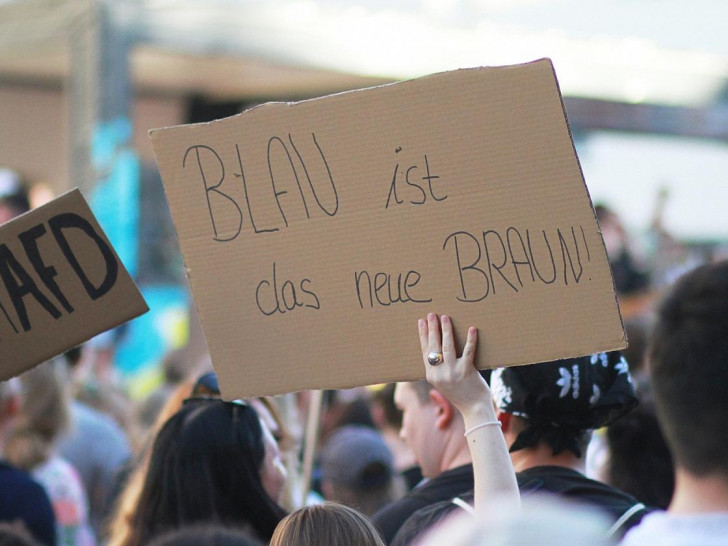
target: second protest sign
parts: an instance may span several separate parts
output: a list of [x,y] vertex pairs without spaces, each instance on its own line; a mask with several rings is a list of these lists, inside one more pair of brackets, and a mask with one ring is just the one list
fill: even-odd
[[461,343],[468,325],[478,326],[482,337],[477,359],[480,366],[518,365],[621,348],[625,340],[606,254],[570,135],[551,61],[544,60],[520,66],[464,70],[292,104],[271,103],[218,122],[153,130],[151,136],[208,346],[226,398],[243,397],[314,388],[338,388],[423,377],[415,320],[430,311],[452,315]]

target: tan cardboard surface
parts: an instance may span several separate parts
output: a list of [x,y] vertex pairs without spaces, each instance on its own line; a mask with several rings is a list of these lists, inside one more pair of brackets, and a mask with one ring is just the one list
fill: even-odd
[[147,311],[146,303],[97,222],[80,191],[73,190],[46,204],[0,226],[0,380],[5,380],[86,341],[95,335],[125,322]]
[[272,103],[217,122],[154,130],[151,136],[209,349],[226,397],[244,397],[312,388],[336,388],[424,377],[415,321],[430,311],[452,315],[460,342],[469,325],[477,326],[481,335],[478,366],[517,365],[625,347],[625,339],[605,251],[570,135],[551,62],[543,60],[525,65],[464,70],[292,104]]

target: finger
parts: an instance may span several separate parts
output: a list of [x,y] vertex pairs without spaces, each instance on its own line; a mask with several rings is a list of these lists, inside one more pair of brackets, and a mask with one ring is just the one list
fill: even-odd
[[451,321],[448,316],[442,315],[441,319],[442,335],[442,352],[445,360],[453,361],[457,358],[454,343],[452,325]]
[[439,320],[436,314],[432,313],[429,313],[427,318],[428,338],[428,352],[441,352],[441,342],[439,324]]
[[468,362],[472,364],[474,360],[474,357],[477,344],[477,328],[473,327],[470,327],[467,334],[466,343],[464,347],[462,357]]
[[421,348],[421,353],[426,356],[428,349],[428,332],[427,321],[424,319],[418,319],[418,325],[419,337]]

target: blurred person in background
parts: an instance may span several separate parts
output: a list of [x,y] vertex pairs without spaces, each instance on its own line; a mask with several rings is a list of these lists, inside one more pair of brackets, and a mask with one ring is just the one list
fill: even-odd
[[207,524],[203,525],[197,525],[185,526],[169,533],[163,534],[149,543],[149,546],[197,546],[201,545],[210,546],[263,546],[263,543],[254,538],[247,532],[237,529],[215,524]]
[[632,412],[610,425],[606,430],[606,447],[608,453],[602,475],[603,481],[633,496],[646,505],[666,510],[672,497],[674,488],[674,468],[672,458],[656,414],[653,394],[649,391],[651,387],[647,385],[637,389],[640,404]]
[[27,183],[17,171],[9,168],[0,166],[0,225],[30,210],[30,203]]
[[406,490],[408,491],[415,487],[422,479],[422,474],[411,448],[400,436],[400,431],[402,424],[402,412],[396,406],[394,402],[394,392],[397,384],[390,383],[374,389],[371,404],[371,413],[373,421],[393,454],[395,470],[404,478]]
[[379,432],[374,429],[358,425],[349,425],[340,428],[331,433],[320,453],[321,489],[326,500],[342,503],[355,509],[370,517],[379,509],[403,495],[405,486],[402,477],[394,471],[392,454]]
[[366,516],[354,509],[342,504],[327,502],[326,503],[300,508],[284,518],[277,527],[270,542],[270,546],[386,546],[377,530]]
[[19,379],[14,378],[0,383],[0,521],[25,529],[32,534],[34,538],[43,544],[52,546],[56,544],[56,529],[53,509],[45,489],[26,472],[7,463],[5,457],[5,447],[10,435],[12,435],[20,409],[22,400]]
[[619,296],[633,296],[647,291],[650,284],[649,274],[636,258],[631,239],[617,214],[605,204],[601,203],[594,206],[595,212],[605,245],[613,275],[616,291]]
[[[131,448],[125,432],[113,418],[74,397],[71,401],[70,410],[70,425],[68,431],[59,438],[58,453],[72,464],[81,477],[88,498],[90,522],[98,539],[102,536],[103,523],[108,515],[108,500],[114,486],[117,474],[131,457]],[[78,364],[81,358],[81,348],[75,348],[65,354],[67,364],[71,370]]]
[[611,485],[633,496],[646,505],[662,509],[667,508],[673,492],[674,484],[672,459],[656,416],[651,381],[645,362],[646,351],[649,339],[649,325],[651,321],[646,315],[625,320],[625,329],[630,346],[622,352],[629,363],[639,405],[628,414],[609,425],[595,432],[590,443],[587,458],[587,475]]
[[70,395],[67,388],[67,371],[63,359],[55,359],[40,365],[22,374],[19,378],[23,395],[17,423],[5,446],[5,455],[14,465],[27,471],[44,487],[51,501],[56,519],[57,543],[66,546],[94,546],[95,540],[89,522],[87,497],[83,484],[75,468],[57,452],[56,443],[58,437],[68,427]]

